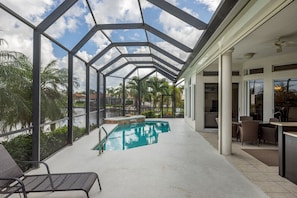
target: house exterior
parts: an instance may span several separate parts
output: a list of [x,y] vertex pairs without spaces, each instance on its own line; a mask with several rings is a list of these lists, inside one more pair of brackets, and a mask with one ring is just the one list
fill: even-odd
[[296,89],[297,73],[297,26],[291,22],[293,18],[297,18],[297,1],[276,1],[262,0],[260,1],[239,1],[223,20],[220,25],[183,73],[185,84],[185,121],[193,128],[197,131],[206,131],[210,132],[218,130],[217,124],[215,120],[217,117],[220,124],[219,131],[219,149],[221,154],[229,154],[232,152],[231,147],[231,129],[232,121],[237,121],[240,115],[246,115],[253,116],[254,119],[266,122],[273,117],[278,117],[284,121],[297,121]]

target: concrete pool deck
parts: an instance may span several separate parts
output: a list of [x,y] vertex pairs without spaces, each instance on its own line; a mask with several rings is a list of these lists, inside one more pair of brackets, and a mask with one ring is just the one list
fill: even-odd
[[[123,151],[105,151],[103,155],[98,156],[98,151],[91,150],[98,142],[98,130],[80,139],[71,146],[65,148],[50,158],[46,160],[50,167],[52,173],[59,172],[68,172],[91,171],[98,172],[102,187],[101,193],[96,182],[90,192],[90,198],[135,198],[151,198],[156,197],[160,198],[185,197],[212,197],[217,198],[224,197],[249,197],[253,198],[268,197],[260,188],[252,183],[223,156],[218,154],[217,150],[212,146],[198,133],[185,124],[183,119],[161,119],[170,122],[171,133],[160,134],[158,143],[153,145],[145,146]],[[31,193],[28,197],[86,197],[85,192],[55,192],[53,193]],[[30,171],[33,173],[45,172],[43,168]],[[116,125],[105,126],[105,129],[109,130]]]

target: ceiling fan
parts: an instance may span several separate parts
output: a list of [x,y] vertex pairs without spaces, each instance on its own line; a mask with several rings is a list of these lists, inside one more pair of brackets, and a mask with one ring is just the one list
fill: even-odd
[[280,37],[275,41],[275,43],[274,44],[276,48],[276,52],[279,53],[283,51],[283,47],[297,47],[297,42],[295,41],[291,41],[285,40]]

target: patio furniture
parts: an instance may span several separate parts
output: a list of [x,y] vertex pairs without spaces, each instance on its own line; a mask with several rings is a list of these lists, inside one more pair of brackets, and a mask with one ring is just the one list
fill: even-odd
[[238,129],[238,124],[235,124],[233,121],[232,124],[232,138],[234,138],[236,139],[237,142],[239,138]]
[[249,120],[253,120],[253,117],[249,116],[240,116],[240,121]]
[[245,120],[243,121],[242,121],[240,126],[239,127],[240,135],[240,139],[243,146],[243,142],[254,142],[258,144],[259,144],[258,138],[259,122],[254,120]]
[[25,175],[23,172],[10,155],[2,144],[0,144],[0,194],[6,194],[6,197],[8,197],[14,193],[22,193],[24,198],[26,198],[28,193],[33,192],[44,192],[67,191],[76,191],[81,190],[85,192],[88,198],[89,196],[89,191],[97,179],[98,182],[100,191],[101,191],[101,187],[98,175],[94,172],[65,173],[53,174],[50,173],[48,165],[44,162],[35,161],[29,163],[39,163],[44,164],[47,170],[47,174]]
[[[234,138],[236,139],[237,142],[239,138],[238,131],[238,127],[239,123],[237,122],[232,122],[232,138]],[[218,118],[215,118],[217,125],[219,125],[219,121]]]
[[[268,142],[274,142],[272,143],[277,144],[278,140],[277,127],[276,125],[268,124],[267,125],[263,125],[261,128],[261,141],[262,139],[263,143]],[[271,118],[270,117],[269,122],[277,122],[280,121],[276,118]]]

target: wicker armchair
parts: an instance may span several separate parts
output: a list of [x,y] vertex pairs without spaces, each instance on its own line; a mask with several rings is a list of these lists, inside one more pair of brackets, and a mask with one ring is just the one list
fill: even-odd
[[238,125],[233,123],[232,124],[232,138],[234,138],[236,139],[237,142],[239,138],[238,129]]
[[249,120],[253,120],[253,117],[249,116],[240,116],[240,121]]
[[[277,127],[276,125],[267,124],[269,125],[265,125],[261,127],[261,138],[263,142],[264,143],[269,142],[273,142],[271,143],[277,144],[278,140]],[[269,122],[277,122],[280,121],[276,118],[271,118],[270,117]]]
[[258,121],[250,120],[245,120],[241,122],[241,126],[239,126],[240,135],[240,139],[243,146],[243,142],[253,142],[257,144],[259,144],[258,137],[259,123]]

